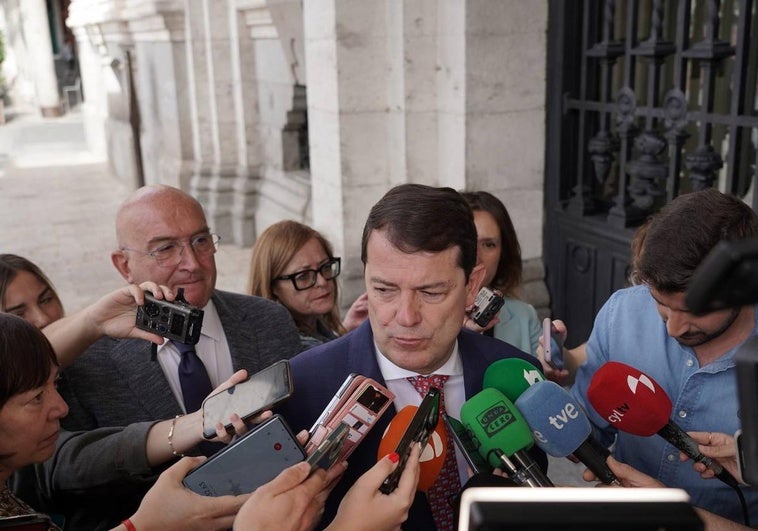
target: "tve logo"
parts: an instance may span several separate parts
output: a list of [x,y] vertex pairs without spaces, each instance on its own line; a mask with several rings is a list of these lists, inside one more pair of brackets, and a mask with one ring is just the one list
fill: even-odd
[[[572,402],[567,402],[557,413],[548,415],[547,421],[554,429],[559,431],[568,425],[569,422],[578,418],[579,416],[579,412],[576,405]],[[547,437],[540,430],[534,429],[532,433],[535,439],[543,443],[548,443],[549,441]]]

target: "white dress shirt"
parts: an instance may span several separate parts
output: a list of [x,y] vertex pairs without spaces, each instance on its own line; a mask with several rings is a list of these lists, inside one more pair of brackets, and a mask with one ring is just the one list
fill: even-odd
[[[408,405],[419,406],[423,397],[406,378],[419,376],[419,374],[399,367],[383,355],[375,343],[375,353],[378,365],[388,389],[394,393],[396,397],[393,403],[397,411]],[[463,370],[457,340],[451,355],[445,364],[432,374],[444,375],[449,376],[444,387],[445,412],[459,421],[461,408],[465,400],[465,392]],[[469,477],[467,463],[459,450],[455,447],[457,465],[461,484],[465,483]]]
[[[195,349],[198,356],[204,364],[213,389],[229,378],[234,373],[229,346],[217,311],[213,303],[210,299],[203,309],[204,313],[200,339]],[[181,356],[178,350],[171,341],[166,340],[157,350],[157,358],[168,381],[172,391],[185,413],[192,413],[185,410],[178,371]]]

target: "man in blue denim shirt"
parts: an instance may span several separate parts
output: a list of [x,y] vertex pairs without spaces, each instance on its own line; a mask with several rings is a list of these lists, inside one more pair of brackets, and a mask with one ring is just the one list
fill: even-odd
[[[745,203],[710,188],[678,197],[646,223],[640,255],[634,260],[635,276],[643,284],[614,293],[597,315],[587,347],[587,361],[578,370],[572,394],[584,407],[606,446],[615,441],[614,457],[672,487],[683,488],[689,493],[693,504],[735,521],[742,522],[742,512],[737,493],[719,480],[703,480],[690,462],[680,462],[678,449],[659,436],[640,437],[617,431],[591,407],[586,398],[587,387],[596,370],[607,361],[619,361],[635,367],[655,379],[671,398],[673,405],[672,418],[684,431],[707,431],[733,434],[740,426],[734,355],[739,346],[758,331],[756,307],[751,305],[696,315],[689,312],[683,299],[694,270],[721,239],[735,240],[758,236],[758,217]],[[758,522],[758,490],[742,486],[750,513],[751,522]]]

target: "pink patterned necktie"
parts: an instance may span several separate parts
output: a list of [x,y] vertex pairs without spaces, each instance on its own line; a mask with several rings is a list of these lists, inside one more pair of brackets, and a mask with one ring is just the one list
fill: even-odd
[[[426,493],[438,531],[452,531],[455,527],[452,499],[457,495],[461,488],[454,448],[454,443],[450,434],[446,432],[447,436],[445,458],[441,472],[432,486]],[[428,392],[430,387],[437,387],[440,391],[440,414],[445,412],[444,394],[443,387],[449,376],[434,374],[429,376],[420,376],[407,378],[423,398]]]

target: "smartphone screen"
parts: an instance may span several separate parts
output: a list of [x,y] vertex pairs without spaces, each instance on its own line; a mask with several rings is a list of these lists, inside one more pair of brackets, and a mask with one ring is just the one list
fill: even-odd
[[342,447],[344,442],[347,438],[350,429],[348,425],[344,423],[340,423],[340,425],[329,433],[325,439],[308,456],[307,461],[311,466],[311,471],[320,468],[328,471],[335,463],[337,463],[342,452]]
[[468,465],[474,474],[487,473],[491,473],[493,469],[485,459],[481,457],[477,449],[478,442],[474,440],[472,435],[460,421],[443,413],[443,418],[447,429],[456,446],[463,455]]
[[358,391],[358,395],[354,403],[348,405],[344,412],[338,420],[348,424],[350,431],[348,437],[349,441],[356,444],[364,437],[376,421],[379,416],[386,408],[390,398],[372,384],[366,384],[363,388]]
[[425,396],[399,442],[395,450],[400,457],[399,465],[383,482],[379,490],[385,494],[389,494],[396,489],[410,453],[411,444],[417,442],[421,445],[422,451],[439,420],[440,394],[439,389],[431,387]]
[[210,458],[192,471],[184,478],[183,483],[188,489],[205,496],[238,495],[251,492],[260,486],[272,480],[284,469],[306,459],[306,454],[289,427],[280,415],[275,415]]
[[202,405],[203,415],[203,434],[205,438],[212,438],[216,436],[216,423],[223,423],[228,432],[233,428],[229,420],[233,413],[237,413],[242,419],[246,419],[267,409],[291,395],[293,390],[289,362],[283,359],[252,375],[248,379],[220,392],[206,398]]

